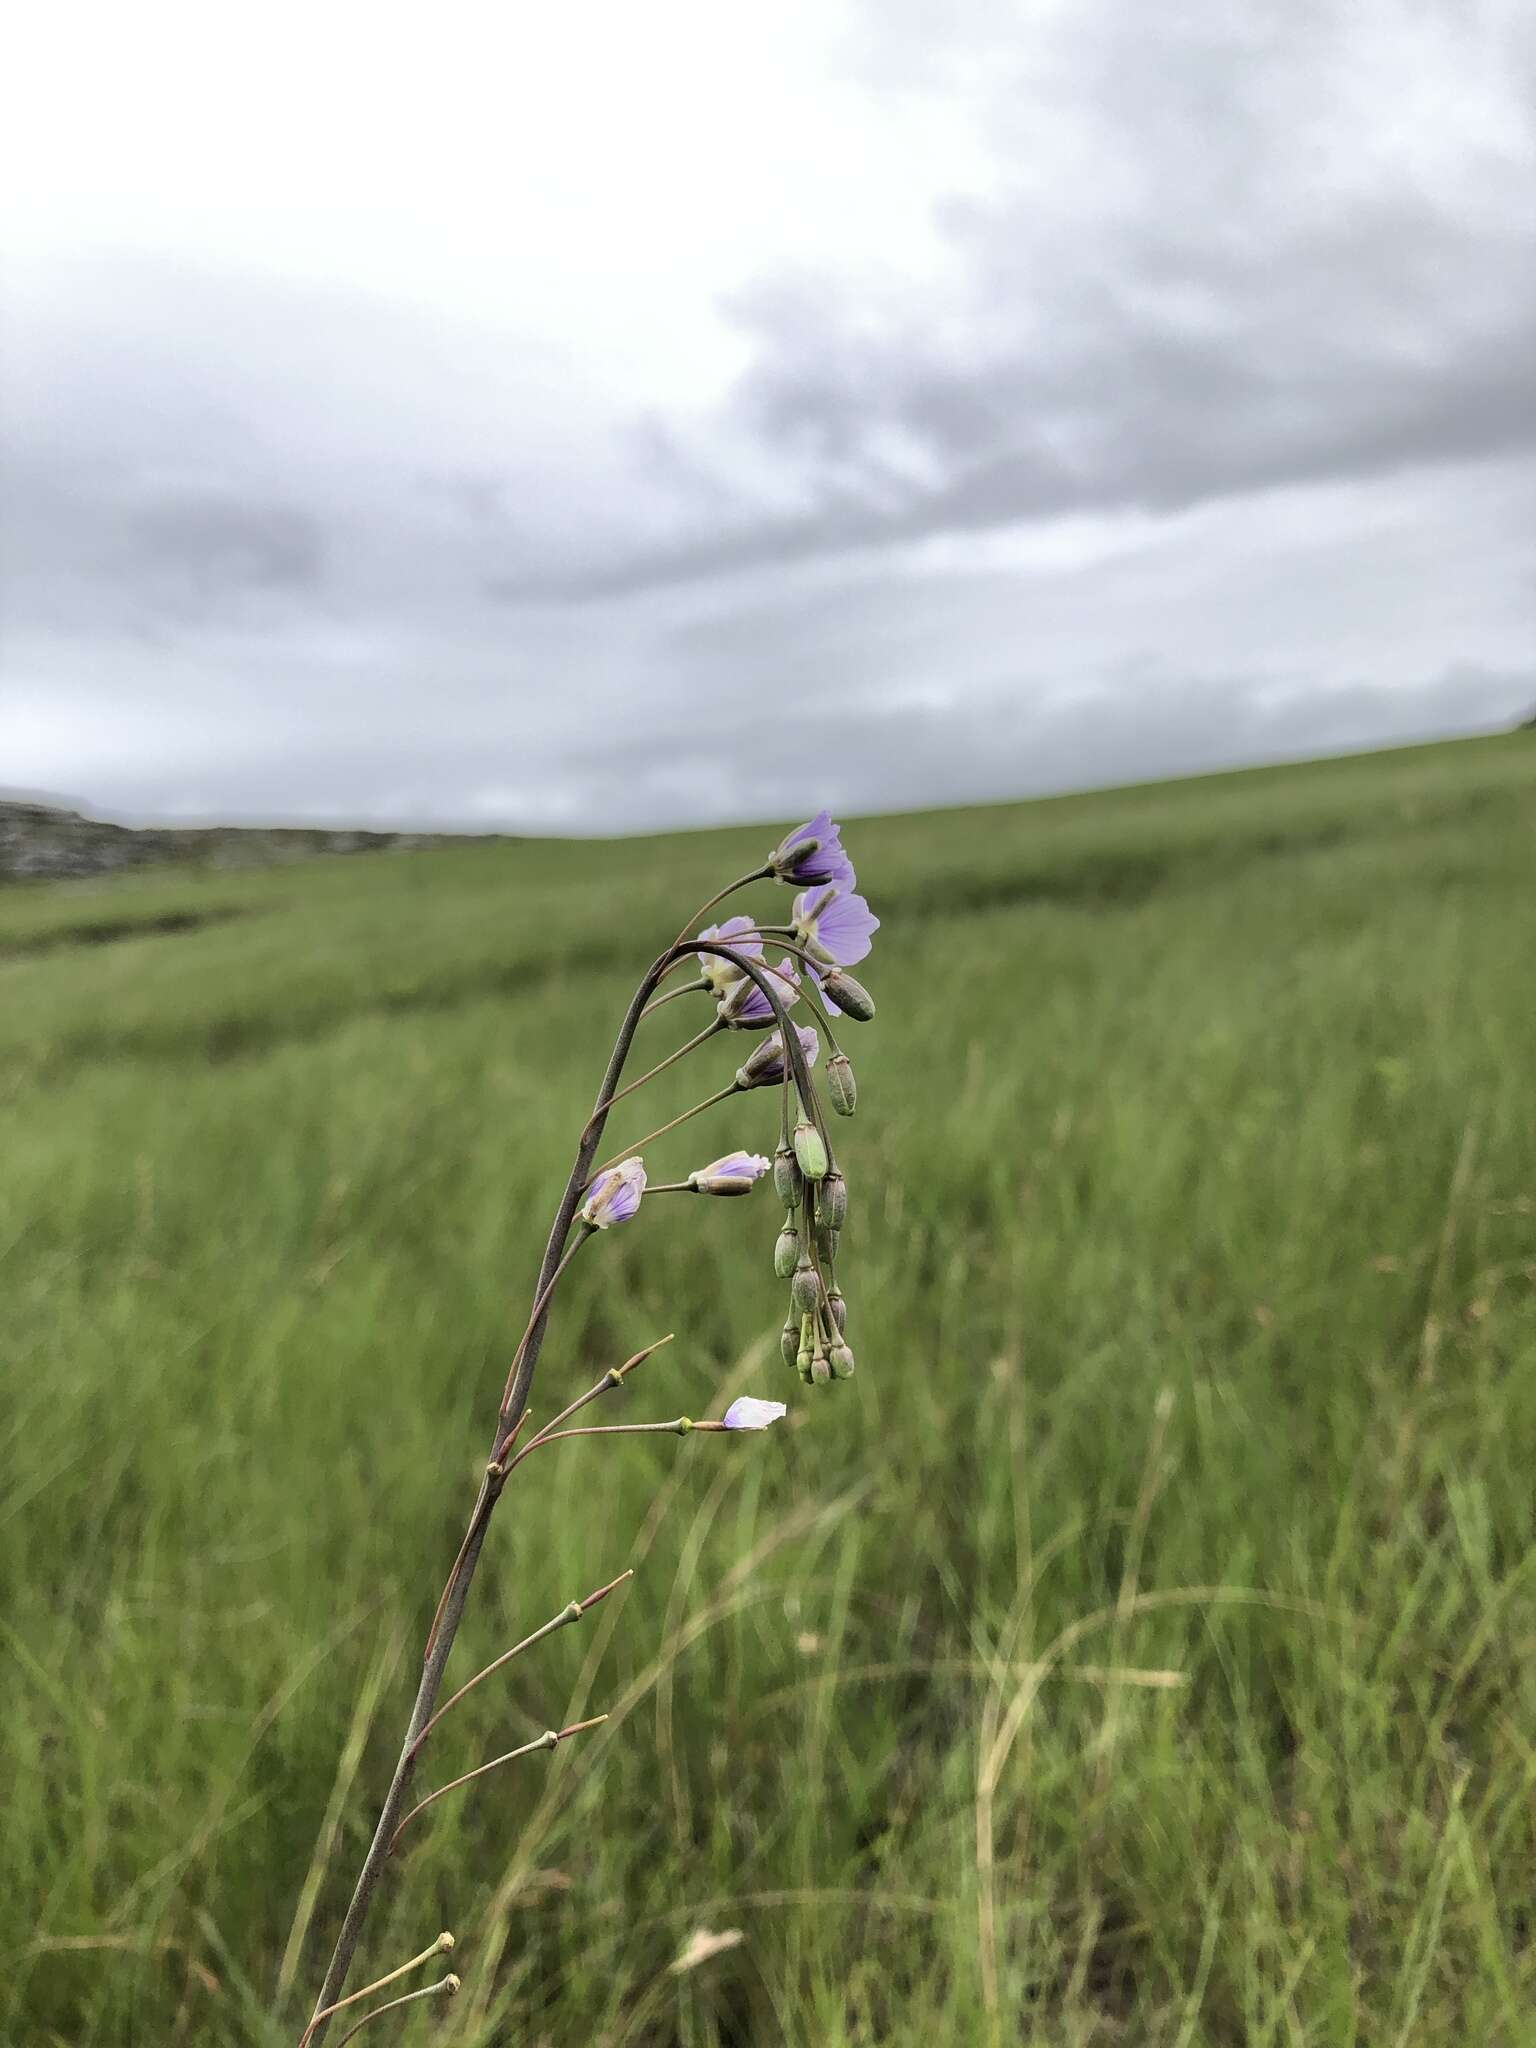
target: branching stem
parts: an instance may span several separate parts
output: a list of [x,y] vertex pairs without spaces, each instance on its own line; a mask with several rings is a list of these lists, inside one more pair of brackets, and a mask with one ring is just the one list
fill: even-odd
[[[492,1515],[507,1476],[498,1459],[526,1410],[555,1286],[584,1237],[567,1246],[603,1133],[607,1110],[598,1108],[585,1126],[568,1181],[553,1219],[525,1335],[519,1344],[492,1438],[489,1459],[467,1532],[444,1593],[424,1659],[422,1674],[400,1754],[317,2000],[308,2035],[317,2044],[330,2023],[322,2014],[340,1999],[391,1844],[400,1826],[415,1762],[418,1739],[432,1717]],[[640,1019],[663,974],[679,959],[704,952],[730,960],[739,972],[755,982],[773,1010],[797,1090],[806,1104],[816,1101],[808,1066],[778,989],[777,976],[729,944],[680,939],[655,960],[634,993],[619,1030],[597,1097],[599,1106],[611,1100],[618,1088]],[[761,870],[742,881],[759,880]]]

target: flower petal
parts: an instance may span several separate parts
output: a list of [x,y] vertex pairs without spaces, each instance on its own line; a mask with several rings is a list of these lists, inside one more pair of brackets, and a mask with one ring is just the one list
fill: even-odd
[[744,1396],[732,1402],[723,1419],[724,1427],[729,1430],[762,1430],[785,1416],[787,1412],[786,1403]]

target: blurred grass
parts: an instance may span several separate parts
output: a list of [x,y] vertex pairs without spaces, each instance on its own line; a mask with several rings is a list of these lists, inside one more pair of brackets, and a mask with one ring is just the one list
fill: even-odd
[[[700,2048],[739,2043],[1536,2043],[1536,1528],[1536,1082],[1531,1074],[1536,747],[1520,736],[1031,805],[864,822],[850,838],[883,924],[869,970],[881,1017],[851,1036],[862,1096],[846,1149],[855,1205],[842,1264],[860,1373],[847,1387],[803,1391],[777,1360],[772,1203],[655,1206],[584,1258],[553,1330],[534,1405],[547,1414],[628,1349],[676,1329],[626,1398],[629,1416],[706,1412],[737,1388],[792,1395],[792,1426],[763,1439],[570,1445],[532,1464],[500,1513],[453,1670],[460,1675],[631,1562],[631,1587],[472,1695],[434,1739],[425,1785],[582,1711],[615,1710],[602,1731],[436,1806],[385,1883],[365,1954],[381,1971],[452,1925],[466,1990],[447,2014],[404,2015],[394,2039]],[[0,2041],[270,2044],[295,2040],[403,1725],[426,1621],[457,1540],[550,1212],[629,982],[692,905],[762,852],[760,831],[337,860],[267,873],[154,875],[0,893],[0,1713]],[[772,1138],[762,1096],[658,1145],[654,1169]],[[650,1089],[615,1144],[713,1087],[731,1047]],[[746,1937],[682,1976],[667,1966],[699,1927]]]

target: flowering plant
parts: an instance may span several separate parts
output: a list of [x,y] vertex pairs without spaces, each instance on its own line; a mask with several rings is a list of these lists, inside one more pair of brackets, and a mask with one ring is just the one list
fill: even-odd
[[[782,1357],[808,1385],[848,1378],[856,1365],[846,1336],[848,1311],[835,1271],[849,1191],[836,1159],[829,1113],[851,1117],[858,1099],[852,1064],[834,1039],[832,1017],[872,1018],[874,1001],[846,969],[868,955],[878,922],[861,895],[838,827],[824,810],[783,837],[764,863],[711,898],[647,969],[629,1004],[551,1229],[526,1324],[514,1351],[476,1499],[427,1637],[419,1686],[400,1754],[301,2048],[316,2048],[334,2017],[454,1948],[445,1931],[421,1954],[348,1996],[344,1989],[382,1873],[403,1831],[437,1800],[516,1759],[552,1749],[598,1721],[557,1729],[461,1774],[408,1806],[415,1772],[429,1738],[465,1694],[560,1627],[577,1621],[629,1577],[628,1572],[563,1610],[461,1685],[441,1706],[438,1697],[495,1508],[514,1473],[537,1451],[576,1438],[762,1432],[786,1415],[785,1401],[739,1396],[719,1419],[569,1426],[577,1413],[624,1383],[667,1339],[650,1344],[604,1374],[523,1443],[531,1387],[557,1292],[585,1244],[638,1218],[642,1206],[665,1194],[746,1197],[769,1175],[785,1216],[772,1252],[775,1272],[789,1283],[790,1307],[781,1335]],[[596,1158],[611,1111],[656,1076],[727,1030],[760,1033],[731,1082],[602,1163]],[[772,1156],[735,1147],[674,1181],[653,1181],[640,1154],[687,1120],[736,1097],[768,1086],[779,1089],[778,1136]],[[677,998],[707,994],[714,1014],[703,1030],[625,1086],[621,1079],[641,1024]],[[687,937],[694,924],[739,889],[772,879],[798,890],[789,923],[762,923],[740,913]],[[456,1992],[460,1979],[450,1974],[365,2011],[342,2040],[387,2010]],[[819,1028],[791,1020],[808,977],[827,1014]],[[812,1073],[821,1054],[820,1031],[828,1038],[824,1101]]]

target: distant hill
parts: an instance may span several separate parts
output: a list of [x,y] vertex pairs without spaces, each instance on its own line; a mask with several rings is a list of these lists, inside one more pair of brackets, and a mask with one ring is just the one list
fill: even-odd
[[[474,835],[295,827],[128,827],[59,806],[27,800],[0,798],[0,881],[96,876],[143,866],[173,863],[224,869],[278,864],[322,855],[398,851],[461,844]],[[501,835],[477,835],[484,841]]]

